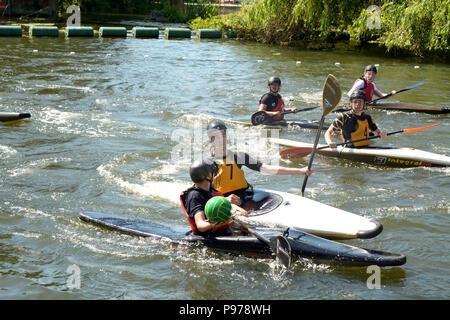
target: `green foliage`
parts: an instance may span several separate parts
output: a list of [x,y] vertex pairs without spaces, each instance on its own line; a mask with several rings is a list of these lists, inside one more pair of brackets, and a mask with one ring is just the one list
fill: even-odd
[[[370,1],[352,0],[253,0],[244,4],[239,12],[222,17],[198,19],[189,22],[193,26],[207,28],[236,29],[239,37],[269,43],[278,43],[299,40],[333,42],[340,38],[350,38],[357,41],[362,45],[370,41],[376,42],[391,52],[404,52],[420,56],[424,56],[430,53],[436,53],[448,58],[450,54],[449,44],[450,30],[450,0],[376,0]],[[367,19],[374,19],[367,10],[370,5],[377,5],[381,10],[381,28],[369,28]]]

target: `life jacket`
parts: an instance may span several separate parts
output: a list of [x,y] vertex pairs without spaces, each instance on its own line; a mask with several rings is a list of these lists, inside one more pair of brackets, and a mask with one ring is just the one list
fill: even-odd
[[372,82],[367,81],[364,77],[359,77],[361,78],[356,79],[354,83],[355,85],[357,81],[362,80],[364,81],[364,87],[359,89],[366,93],[367,102],[368,102],[372,101],[372,97],[374,92],[374,86]]
[[[267,107],[266,111],[272,112],[276,112],[278,111],[283,112],[284,110],[284,102],[280,95],[274,96],[269,93],[265,93],[259,100],[259,105],[260,105],[263,98],[268,95],[272,98],[272,102],[269,106],[268,104]],[[282,114],[273,117],[271,118],[275,121],[280,121],[284,119],[284,115],[280,115]]]
[[[180,199],[181,207],[185,216],[187,219],[193,234],[198,234],[195,222],[195,220],[190,218],[185,208],[185,199],[187,195],[191,190],[198,189],[198,187],[194,186],[192,186],[180,194]],[[214,227],[213,232],[224,229],[231,225],[232,219],[230,218],[227,224],[224,225],[219,227]],[[211,193],[212,197],[217,196],[222,196],[222,193],[221,193],[217,191],[212,191]]]
[[214,189],[215,189],[223,194],[242,189],[246,189],[248,186],[247,180],[246,182],[244,171],[236,164],[236,155],[233,155],[233,158],[229,164],[225,161],[230,160],[229,157],[222,160],[215,160],[218,167],[218,173],[214,177],[213,181],[213,185]]
[[[370,134],[369,127],[369,120],[365,115],[362,119],[358,119],[355,115],[349,114],[345,117],[343,113],[342,119],[343,125],[341,132],[341,137],[343,142],[351,140],[356,140],[366,138],[368,138]],[[366,146],[370,144],[370,140],[361,141],[353,143],[353,147],[359,147]]]

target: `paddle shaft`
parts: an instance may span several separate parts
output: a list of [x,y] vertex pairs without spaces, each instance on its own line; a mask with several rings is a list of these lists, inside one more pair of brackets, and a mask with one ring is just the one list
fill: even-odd
[[[321,120],[320,120],[318,132],[320,134],[316,134],[316,136],[314,144],[313,151],[308,164],[308,168],[309,170],[311,169],[314,158],[317,145],[319,141],[321,131],[324,123],[325,117],[326,116],[322,116]],[[301,193],[303,197],[304,196],[304,192],[306,187],[307,179],[308,181],[308,177],[309,176],[305,175],[303,182]]]
[[[395,92],[397,93],[395,94],[410,90],[414,88],[416,88],[423,85],[424,83],[425,82],[421,82],[414,85],[401,89]],[[374,103],[379,100],[384,99],[385,99],[392,96],[394,94],[390,93],[375,99],[367,103],[369,105],[373,104]]]

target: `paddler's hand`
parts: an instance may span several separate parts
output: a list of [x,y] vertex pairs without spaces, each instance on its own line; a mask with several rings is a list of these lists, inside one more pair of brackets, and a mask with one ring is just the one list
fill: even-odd
[[248,216],[248,212],[244,209],[236,205],[232,204],[232,211],[235,215],[235,213],[239,213],[247,217]]
[[310,176],[314,171],[308,168],[309,167],[305,167],[299,170],[305,175]]
[[234,194],[232,194],[225,198],[229,200],[231,204],[236,204],[234,205],[239,206],[241,205],[241,201],[240,197]]
[[396,90],[391,91],[390,93],[392,96],[396,94]]
[[298,111],[299,110],[295,107],[293,108],[287,108],[286,111],[290,111],[294,113],[297,113]]
[[387,137],[387,131],[380,131],[379,135],[381,139],[383,139]]
[[336,149],[337,147],[336,143],[335,142],[332,142],[328,143],[328,146],[332,149]]

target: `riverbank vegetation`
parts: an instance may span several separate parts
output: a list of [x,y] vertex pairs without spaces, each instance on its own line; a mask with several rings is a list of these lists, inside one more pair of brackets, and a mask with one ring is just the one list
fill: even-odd
[[240,11],[223,16],[210,16],[206,18],[197,18],[188,22],[193,29],[202,28],[219,28],[224,30],[233,29],[239,38],[253,40],[266,43],[287,44],[294,45],[303,44],[310,48],[320,49],[333,47],[336,42],[346,41],[350,44],[359,47],[369,46],[383,49],[386,53],[394,55],[410,55],[422,57],[430,56],[437,56],[447,61],[450,61],[450,0],[401,0],[393,1],[385,0],[371,1],[349,0],[254,0],[243,4]]

